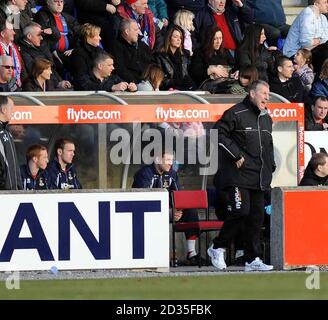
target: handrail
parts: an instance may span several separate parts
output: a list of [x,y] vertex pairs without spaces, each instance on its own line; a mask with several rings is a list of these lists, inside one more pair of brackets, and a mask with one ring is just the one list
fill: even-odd
[[270,96],[274,97],[280,100],[281,102],[286,103],[291,103],[289,100],[282,96],[274,92],[270,92],[269,95]]
[[124,100],[123,99],[112,94],[105,91],[97,91],[95,92],[90,94],[87,96],[97,95],[107,97],[123,105],[128,105],[128,103]]
[[46,106],[45,104],[38,99],[31,95],[25,94],[27,93],[17,92],[7,92],[5,93],[1,93],[1,95],[5,95],[12,96],[21,97],[31,101],[36,104],[42,106]]
[[180,91],[176,92],[172,92],[171,95],[183,95],[193,98],[193,99],[198,101],[204,104],[210,104],[207,100],[203,98],[198,96],[192,92],[189,92]]

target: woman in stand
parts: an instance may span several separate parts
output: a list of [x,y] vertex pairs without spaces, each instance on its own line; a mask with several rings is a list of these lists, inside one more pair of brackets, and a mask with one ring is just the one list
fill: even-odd
[[35,92],[36,91],[42,91],[44,92],[57,90],[54,86],[53,82],[50,78],[52,73],[52,62],[46,59],[42,58],[36,58],[32,67],[31,75],[23,82],[23,91]]

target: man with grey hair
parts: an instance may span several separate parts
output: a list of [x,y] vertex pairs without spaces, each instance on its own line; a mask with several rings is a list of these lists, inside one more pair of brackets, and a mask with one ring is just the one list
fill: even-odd
[[[23,39],[20,44],[21,53],[24,63],[26,70],[29,74],[31,73],[33,64],[36,58],[43,58],[48,60],[54,63],[53,57],[48,47],[42,43],[43,37],[43,30],[41,26],[34,22],[24,28],[23,35]],[[68,89],[72,87],[69,81],[63,80],[54,67],[51,77],[56,87],[60,89]]]
[[14,107],[14,103],[12,99],[6,96],[0,96],[0,190],[15,190],[22,189],[22,186],[18,161],[15,147],[11,133],[8,131],[7,126],[11,119]]
[[136,21],[132,19],[123,19],[120,24],[120,34],[119,38],[115,44],[114,48],[112,52],[115,59],[115,66],[117,74],[128,83],[132,82],[136,84],[143,80],[143,74],[152,60],[152,54],[149,47],[145,43],[138,39],[139,33],[139,29],[138,25]]
[[0,57],[0,92],[11,92],[18,91],[18,87],[13,76],[13,67],[14,69],[12,57],[4,55],[3,55],[1,56]]
[[265,191],[270,189],[272,174],[275,169],[272,134],[272,120],[267,111],[266,105],[269,100],[269,86],[266,82],[259,80],[251,85],[249,93],[244,100],[225,111],[221,119],[216,123],[219,145],[222,155],[222,165],[217,174],[217,179],[220,183],[220,188],[225,195],[227,215],[222,230],[214,240],[212,246],[208,249],[208,253],[214,266],[219,269],[226,269],[226,264],[224,259],[225,251],[231,241],[240,231],[242,226],[245,225],[245,271],[267,271],[272,270],[273,266],[264,264],[261,259],[260,233],[264,218],[264,197]]

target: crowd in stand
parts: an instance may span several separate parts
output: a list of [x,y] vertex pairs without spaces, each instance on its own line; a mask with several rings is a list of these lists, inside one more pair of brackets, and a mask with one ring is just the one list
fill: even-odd
[[271,0],[185,0],[178,1],[158,0],[3,0],[0,9],[0,92],[27,91],[76,90],[103,90],[111,92],[119,91],[192,90],[200,89],[215,93],[246,94],[253,81],[264,80],[270,84],[270,90],[293,102],[304,102],[307,107],[307,112],[311,114],[311,105],[317,96],[328,96],[328,80],[326,59],[328,55],[328,24],[326,16],[328,9],[327,0],[309,1],[309,5],[302,10],[291,26],[287,25],[281,1]]

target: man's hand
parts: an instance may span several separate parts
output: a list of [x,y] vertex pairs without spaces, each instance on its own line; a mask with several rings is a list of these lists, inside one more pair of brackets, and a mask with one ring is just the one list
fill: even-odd
[[62,89],[70,89],[72,86],[70,82],[66,80],[64,80],[58,83],[58,87]]
[[163,25],[165,27],[167,27],[169,23],[169,21],[165,18],[162,19]]
[[243,2],[240,0],[232,0],[233,5],[237,6],[235,7],[241,7],[239,8],[243,7]]
[[70,56],[72,53],[74,49],[69,49],[71,50],[66,50],[64,53],[65,56]]
[[129,84],[126,82],[120,82],[120,83],[113,85],[111,90],[114,91],[123,91],[127,90]]
[[243,164],[245,160],[243,156],[242,158],[237,161],[236,162],[237,168],[241,168],[241,167]]
[[52,29],[50,28],[46,28],[42,30],[43,34],[50,35],[52,34]]
[[110,4],[107,4],[106,7],[106,11],[112,14],[114,14],[116,11],[116,7]]
[[176,222],[180,220],[183,214],[182,210],[176,210],[174,214],[174,221]]
[[137,87],[135,83],[131,82],[128,84],[128,90],[131,92],[136,92],[137,91]]

